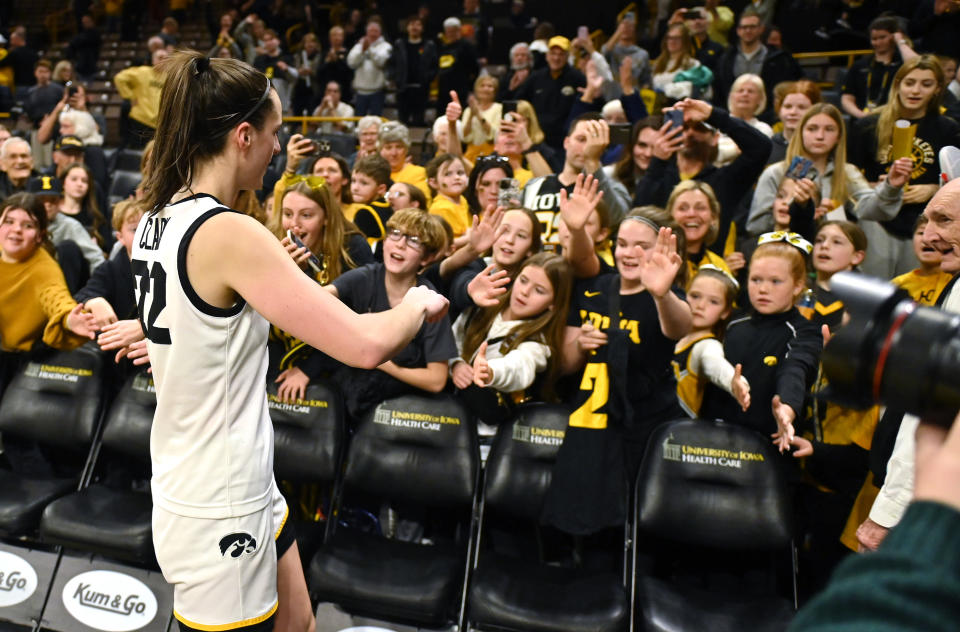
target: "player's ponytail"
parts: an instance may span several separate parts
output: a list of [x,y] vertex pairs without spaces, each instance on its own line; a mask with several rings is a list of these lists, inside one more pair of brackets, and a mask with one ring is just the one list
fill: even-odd
[[243,122],[248,122],[257,129],[261,129],[272,106],[269,80],[260,72],[243,62],[231,59],[209,59],[196,51],[178,51],[163,62],[160,68],[165,77],[161,95],[154,147],[150,158],[145,185],[145,205],[150,212],[158,212],[179,191],[190,186],[199,165],[223,151],[228,133]]

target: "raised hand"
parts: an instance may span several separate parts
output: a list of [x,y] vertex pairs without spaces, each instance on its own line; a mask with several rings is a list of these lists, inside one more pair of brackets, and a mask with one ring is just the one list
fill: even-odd
[[299,267],[305,268],[312,252],[307,248],[298,246],[286,236],[282,238],[280,244]]
[[677,252],[677,239],[670,228],[660,227],[655,245],[645,256],[640,264],[640,279],[645,289],[656,298],[661,298],[668,293],[682,264],[682,259]]
[[84,312],[84,306],[78,303],[69,313],[66,318],[66,325],[69,330],[75,334],[93,340],[98,327],[96,320],[93,314]]
[[569,196],[564,188],[560,190],[560,207],[562,219],[570,230],[579,230],[584,227],[593,211],[603,196],[603,192],[599,190],[599,182],[592,175],[580,173],[576,178],[573,191]]
[[144,334],[139,320],[135,319],[128,319],[105,325],[97,341],[102,351],[106,351],[123,348],[144,339]]
[[748,382],[742,375],[742,365],[738,363],[735,368],[735,374],[731,383],[731,392],[734,397],[741,406],[742,410],[746,412],[750,405],[750,388]]
[[480,387],[487,387],[492,381],[493,375],[486,358],[487,343],[485,340],[480,346],[474,359],[473,366],[473,372],[474,374],[473,383]]
[[657,136],[653,143],[653,154],[655,157],[665,161],[669,160],[673,155],[683,147],[683,131],[682,127],[672,126],[670,122],[666,121],[657,132]]
[[506,270],[494,271],[495,265],[491,264],[471,280],[467,287],[468,294],[478,307],[491,307],[499,305],[499,297],[506,293],[506,287],[511,282]]
[[459,120],[462,114],[463,110],[456,92],[452,90],[449,92],[450,100],[446,106],[445,115],[449,122],[455,122]]
[[286,171],[294,173],[301,160],[314,151],[314,142],[300,134],[293,134],[288,141],[286,149],[287,155],[287,162]]
[[887,176],[887,181],[890,186],[897,188],[903,187],[909,180],[912,172],[913,164],[912,159],[906,157],[898,159],[892,163]]
[[712,105],[705,101],[687,98],[674,104],[674,107],[684,112],[685,118],[685,122],[698,123],[706,121],[712,113],[713,109]]
[[470,246],[473,251],[478,254],[485,252],[490,249],[500,233],[498,232],[504,212],[504,208],[497,206],[491,211],[485,213],[482,220],[477,216],[473,216],[473,223],[471,228],[468,232],[468,237]]

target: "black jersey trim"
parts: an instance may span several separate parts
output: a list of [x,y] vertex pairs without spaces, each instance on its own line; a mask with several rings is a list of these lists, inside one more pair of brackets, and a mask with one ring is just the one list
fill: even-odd
[[[228,308],[222,308],[211,305],[200,298],[190,282],[187,273],[187,264],[186,260],[187,250],[195,233],[203,223],[212,217],[224,212],[238,212],[232,209],[222,206],[207,211],[198,217],[186,230],[180,245],[177,258],[179,280],[186,296],[193,306],[205,314],[216,317],[230,317],[238,315],[243,309],[246,303],[242,297],[232,306]],[[198,194],[207,197],[215,198],[206,194]]]

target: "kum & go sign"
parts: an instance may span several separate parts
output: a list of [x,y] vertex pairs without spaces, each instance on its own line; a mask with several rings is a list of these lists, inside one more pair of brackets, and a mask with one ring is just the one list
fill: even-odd
[[118,572],[106,570],[94,570],[78,574],[67,582],[62,592],[63,605],[72,617],[89,627],[108,632],[129,632],[143,628],[153,620],[157,612],[157,600],[150,588],[136,578]]
[[37,574],[33,567],[24,559],[16,555],[0,550],[0,607],[9,607],[20,603],[31,597],[37,588],[38,580]]

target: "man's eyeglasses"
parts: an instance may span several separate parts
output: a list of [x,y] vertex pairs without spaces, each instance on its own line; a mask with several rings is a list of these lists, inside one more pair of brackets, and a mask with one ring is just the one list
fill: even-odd
[[422,250],[424,246],[423,242],[419,236],[406,234],[398,229],[390,229],[387,234],[387,238],[398,243],[402,239],[406,239],[406,245],[412,249],[417,250]]

